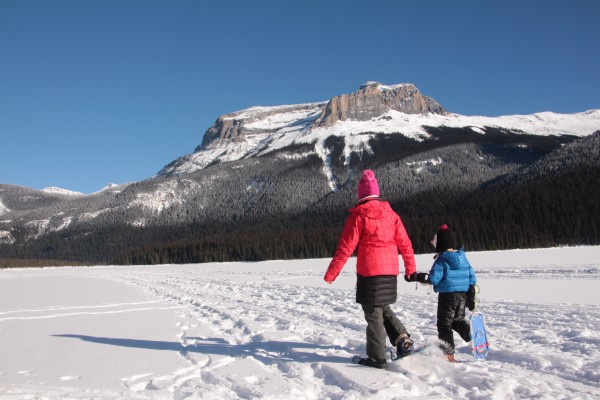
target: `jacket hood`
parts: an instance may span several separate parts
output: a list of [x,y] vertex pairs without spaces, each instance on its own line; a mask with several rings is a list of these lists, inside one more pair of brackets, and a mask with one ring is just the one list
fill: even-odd
[[391,208],[388,202],[383,201],[378,198],[374,198],[366,201],[365,202],[361,202],[350,210],[351,213],[357,213],[371,219],[381,219],[386,218]]
[[438,255],[438,258],[444,261],[453,266],[460,264],[461,255],[464,254],[464,250],[461,248],[456,251],[452,251],[448,252],[448,251],[443,252]]

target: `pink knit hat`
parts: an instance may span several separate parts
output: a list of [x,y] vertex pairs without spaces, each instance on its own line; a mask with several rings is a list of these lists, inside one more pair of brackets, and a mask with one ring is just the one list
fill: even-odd
[[358,198],[361,199],[372,195],[379,196],[380,194],[378,183],[373,170],[364,170],[362,176],[362,177],[358,184],[357,191]]

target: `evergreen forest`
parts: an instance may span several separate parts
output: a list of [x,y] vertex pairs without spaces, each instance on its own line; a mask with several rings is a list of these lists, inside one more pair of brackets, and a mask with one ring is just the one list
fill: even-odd
[[[400,135],[378,135],[371,141],[369,151],[352,153],[349,159],[343,158],[344,139],[332,137],[326,143],[330,151],[333,182],[327,180],[322,172],[324,162],[314,155],[292,161],[287,155],[305,152],[310,149],[300,146],[232,163],[212,165],[187,177],[157,178],[133,184],[115,196],[101,195],[65,203],[55,198],[37,199],[30,212],[19,199],[34,195],[13,188],[14,201],[4,200],[8,208],[23,207],[23,212],[36,213],[52,222],[52,215],[63,215],[74,207],[97,216],[92,227],[87,223],[73,224],[68,228],[47,233],[33,240],[24,240],[31,235],[26,225],[15,230],[16,243],[0,245],[0,267],[49,264],[45,260],[53,260],[53,265],[120,264],[167,264],[286,259],[330,258],[334,253],[348,213],[356,200],[356,182],[363,169],[375,169],[383,197],[400,216],[412,241],[415,253],[433,253],[430,242],[439,225],[446,223],[454,230],[461,244],[469,251],[600,244],[598,199],[600,195],[600,133],[579,139],[571,137],[543,137],[489,130],[486,135],[474,134],[467,129],[430,128],[435,140],[427,143],[413,141]],[[152,193],[165,185],[175,188],[182,198],[178,205],[148,214],[128,208],[143,193]],[[135,224],[142,218],[149,222],[141,226]]]

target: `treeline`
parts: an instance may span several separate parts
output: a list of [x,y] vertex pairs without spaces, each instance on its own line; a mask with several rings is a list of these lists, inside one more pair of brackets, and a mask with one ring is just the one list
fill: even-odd
[[[524,185],[510,190],[500,187],[466,195],[447,191],[421,193],[408,201],[391,203],[403,220],[417,253],[432,253],[430,242],[440,224],[447,223],[454,229],[460,242],[470,251],[549,247],[567,245],[589,245],[600,244],[600,214],[597,210],[597,200],[600,195],[600,168],[581,168],[535,180]],[[276,220],[254,225],[229,233],[214,232],[208,235],[199,234],[197,238],[161,243],[128,250],[117,257],[115,263],[126,264],[186,263],[221,261],[257,261],[271,259],[327,258],[333,255],[347,215],[345,210],[331,214],[304,214],[286,219]]]
[[91,264],[87,263],[83,263],[75,261],[59,260],[37,259],[0,259],[0,269],[14,268],[35,267],[40,267],[38,268],[47,267],[70,266],[87,266]]

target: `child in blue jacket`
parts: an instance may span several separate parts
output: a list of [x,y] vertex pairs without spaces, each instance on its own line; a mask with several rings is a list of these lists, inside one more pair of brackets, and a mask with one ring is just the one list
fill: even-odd
[[422,279],[433,285],[434,291],[438,293],[437,324],[438,336],[441,342],[440,346],[445,353],[448,360],[453,362],[455,349],[453,331],[457,332],[465,342],[469,342],[471,338],[469,322],[465,318],[465,308],[467,304],[467,294],[469,287],[476,284],[476,279],[474,271],[466,257],[463,248],[455,250],[456,244],[452,231],[445,224],[440,226],[432,242],[436,250],[435,261],[429,273],[428,279],[424,277]]

